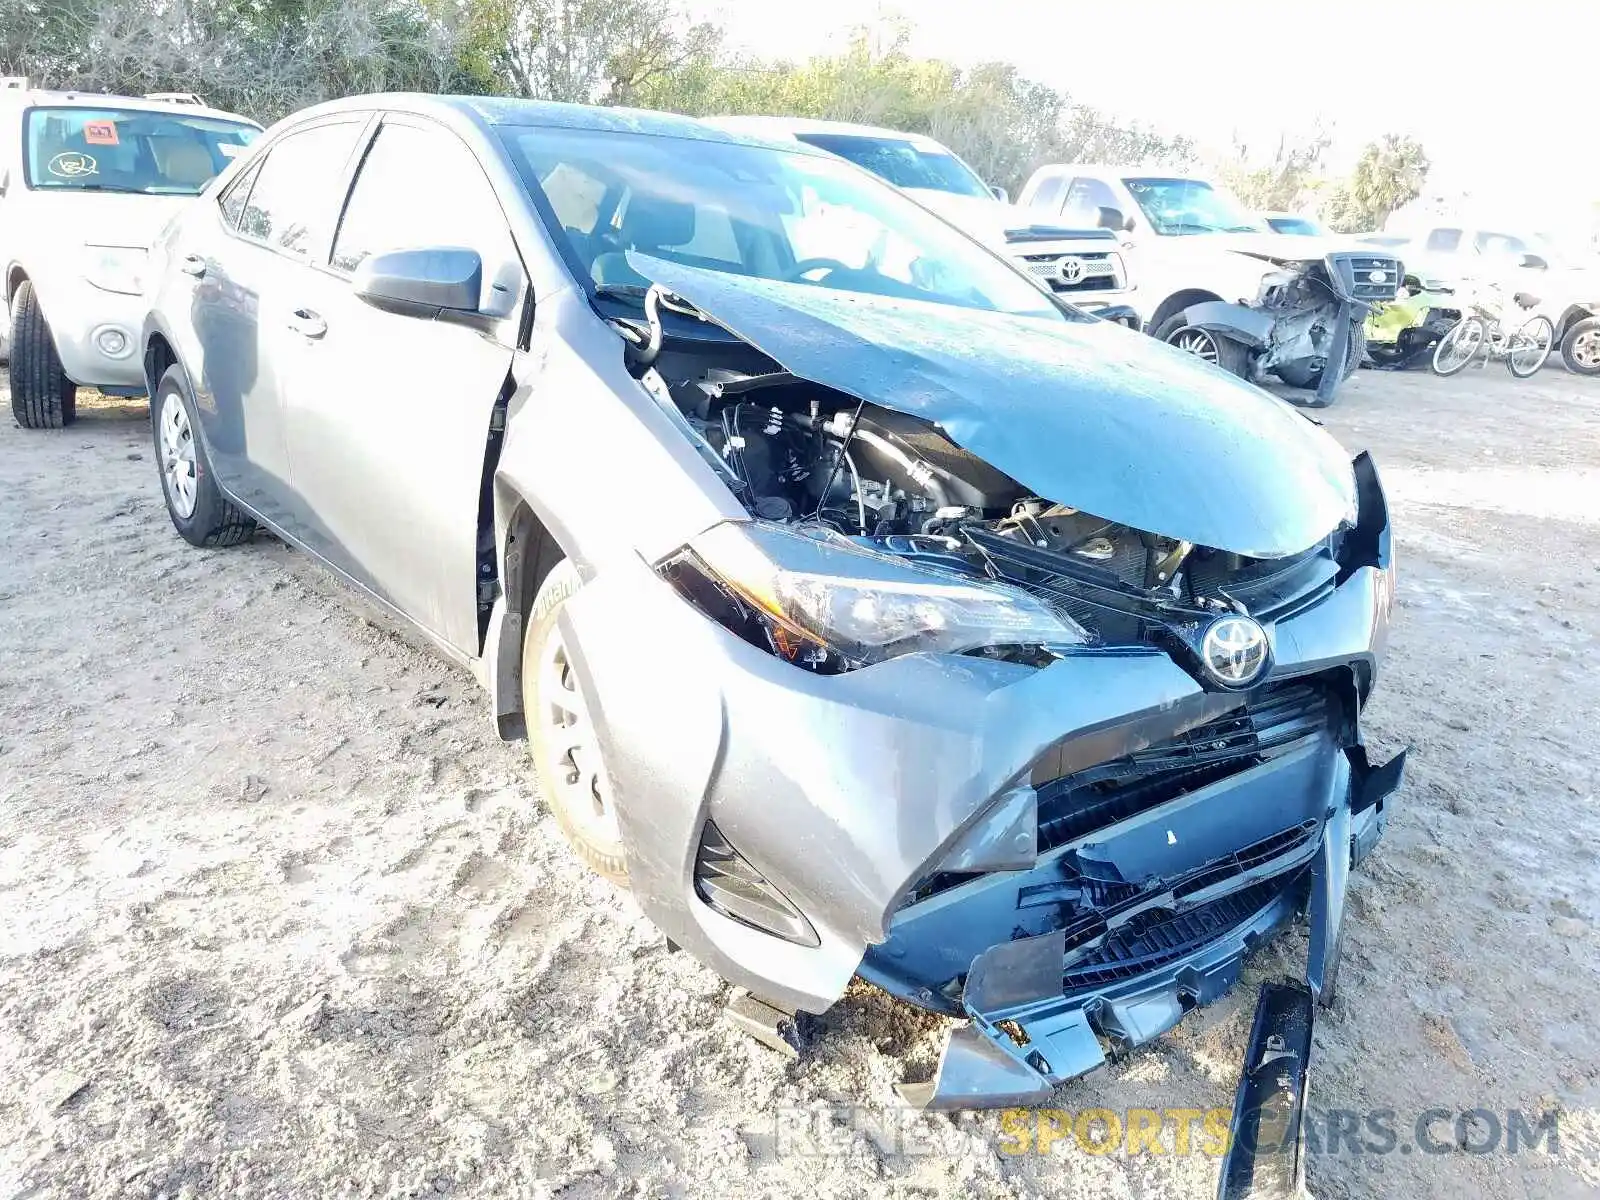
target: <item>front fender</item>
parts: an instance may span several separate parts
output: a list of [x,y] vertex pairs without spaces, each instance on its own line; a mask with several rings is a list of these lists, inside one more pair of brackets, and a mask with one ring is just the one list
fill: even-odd
[[1202,328],[1254,349],[1262,348],[1268,343],[1274,324],[1273,319],[1266,314],[1242,305],[1218,301],[1210,301],[1190,306],[1182,312],[1186,324]]

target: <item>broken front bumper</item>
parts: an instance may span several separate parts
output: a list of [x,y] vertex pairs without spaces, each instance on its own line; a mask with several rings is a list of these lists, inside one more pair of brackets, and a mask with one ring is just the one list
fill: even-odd
[[[1386,518],[1357,530],[1373,560],[1266,626],[1274,665],[1263,683],[1245,694],[1210,691],[1173,656],[1153,648],[1084,652],[1039,668],[969,656],[914,654],[836,676],[814,676],[753,647],[702,616],[646,565],[602,572],[571,598],[559,618],[603,735],[636,898],[665,934],[735,983],[789,1009],[826,1010],[857,972],[920,1006],[967,1017],[927,1102],[991,1105],[1034,1097],[1103,1059],[1107,1047],[1137,1046],[1232,985],[1245,952],[1304,908],[1312,917],[1311,984],[1324,987],[1335,963],[1347,868],[1375,840],[1400,768],[1369,769],[1357,722],[1387,630],[1391,593]],[[752,887],[743,916],[708,900],[715,887]]]

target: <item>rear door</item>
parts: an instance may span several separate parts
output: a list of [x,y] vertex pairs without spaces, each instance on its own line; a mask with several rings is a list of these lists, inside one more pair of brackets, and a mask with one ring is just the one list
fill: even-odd
[[188,222],[185,236],[174,247],[176,279],[191,280],[189,303],[195,346],[185,353],[214,470],[224,487],[268,520],[293,533],[300,509],[289,483],[288,443],[283,420],[282,399],[300,363],[300,347],[290,328],[296,279],[309,271],[312,260],[327,253],[348,164],[368,116],[354,114],[293,130],[280,138],[224,192],[215,217]]
[[[452,130],[422,118],[385,116],[359,165],[327,261],[297,280],[293,306],[309,324],[299,337],[305,366],[288,395],[285,411],[294,486],[310,513],[305,539],[325,558],[452,647],[471,656],[480,650],[477,590],[485,461],[493,411],[509,374],[528,283],[497,197],[472,150]],[[351,290],[351,274],[368,255],[381,251],[445,246],[473,248],[485,263],[481,304],[494,314],[467,321],[397,315],[368,305]]]

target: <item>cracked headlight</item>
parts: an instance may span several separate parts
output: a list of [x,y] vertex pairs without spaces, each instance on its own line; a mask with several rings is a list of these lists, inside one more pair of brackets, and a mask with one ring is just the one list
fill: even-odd
[[128,295],[142,294],[148,250],[140,247],[104,246],[90,244],[85,246],[84,278],[94,287],[107,292]]
[[1083,630],[1025,591],[985,579],[931,571],[861,546],[842,535],[819,529],[807,532],[757,521],[725,523],[712,529],[660,567],[663,574],[690,602],[727,628],[785,660],[820,673],[837,673],[913,652],[957,653],[1002,646],[1042,647],[1079,644],[1086,640]]

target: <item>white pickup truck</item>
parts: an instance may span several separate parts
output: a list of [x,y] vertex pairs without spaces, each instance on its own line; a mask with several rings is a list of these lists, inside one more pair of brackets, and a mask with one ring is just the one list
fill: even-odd
[[706,118],[709,124],[771,140],[801,142],[843,158],[886,180],[973,238],[1008,256],[1040,285],[1062,299],[1093,313],[1130,303],[1128,270],[1114,232],[1099,228],[1094,220],[1073,229],[1008,203],[1004,190],[988,186],[970,166],[935,139],[890,129],[802,118],[737,116]]
[[1257,382],[1270,373],[1294,387],[1317,389],[1311,406],[1330,404],[1337,385],[1359,365],[1364,345],[1362,326],[1369,305],[1395,298],[1402,264],[1387,250],[1340,239],[1277,234],[1228,192],[1206,180],[1179,172],[1104,165],[1056,164],[1039,168],[1026,183],[1018,202],[1041,221],[1114,230],[1133,265],[1137,286],[1128,299],[1148,333]]

